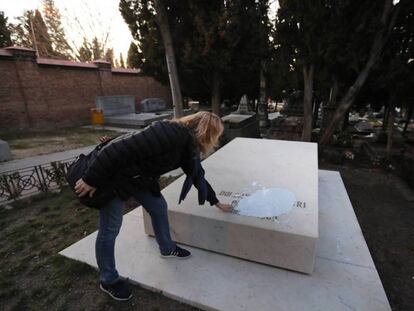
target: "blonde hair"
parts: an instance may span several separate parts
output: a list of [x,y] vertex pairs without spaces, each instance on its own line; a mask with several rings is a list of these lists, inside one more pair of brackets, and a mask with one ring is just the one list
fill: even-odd
[[201,152],[205,154],[212,148],[218,146],[219,137],[221,136],[224,130],[223,124],[219,116],[211,112],[205,111],[201,111],[196,113],[176,119],[170,120],[173,122],[177,122],[187,127],[193,131]]

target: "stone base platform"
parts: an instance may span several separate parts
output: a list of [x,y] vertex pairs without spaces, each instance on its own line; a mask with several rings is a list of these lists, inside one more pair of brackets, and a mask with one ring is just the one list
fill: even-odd
[[[185,260],[160,259],[156,240],[143,234],[143,223],[142,212],[139,207],[124,216],[124,222],[116,246],[116,258],[118,271],[124,277],[144,287],[172,298],[206,310],[246,311],[251,310],[269,311],[316,310],[344,311],[354,310],[365,311],[372,310],[379,311],[391,309],[379,277],[339,173],[330,171],[319,171],[319,238],[313,275],[307,275],[195,248],[189,247],[193,254],[192,258]],[[96,232],[60,252],[64,256],[96,266],[94,247]]]

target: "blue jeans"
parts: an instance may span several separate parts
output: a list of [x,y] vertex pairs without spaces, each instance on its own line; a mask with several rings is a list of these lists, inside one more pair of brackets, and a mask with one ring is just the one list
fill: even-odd
[[[119,276],[115,266],[115,257],[114,253],[115,247],[115,240],[121,228],[125,202],[121,198],[116,197],[99,210],[99,229],[95,246],[96,258],[100,273],[100,281],[105,284],[112,284],[118,280]],[[133,196],[145,209],[151,217],[153,227],[156,239],[160,249],[161,254],[168,254],[175,249],[175,244],[172,240],[170,234],[167,210],[167,204],[163,196],[159,197],[154,196],[149,190],[138,190]]]

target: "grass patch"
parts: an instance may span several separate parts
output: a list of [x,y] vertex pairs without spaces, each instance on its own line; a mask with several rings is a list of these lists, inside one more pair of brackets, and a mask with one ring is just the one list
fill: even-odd
[[117,137],[123,133],[114,131],[89,128],[75,127],[68,128],[49,130],[32,130],[10,131],[0,131],[0,138],[8,142],[14,159],[18,159],[38,155],[51,153],[78,148],[99,143],[99,138],[103,136]]
[[[16,202],[11,210],[0,209],[0,218],[7,224],[0,227],[0,235],[5,238],[2,242],[2,255],[0,259],[0,274],[8,281],[2,280],[1,288],[6,289],[0,292],[0,304],[7,306],[11,309],[16,308],[20,305],[22,309],[41,310],[47,306],[46,302],[50,300],[50,296],[57,292],[62,295],[65,289],[75,276],[86,275],[88,270],[92,278],[97,276],[90,273],[91,269],[86,265],[74,263],[56,254],[62,249],[80,239],[84,232],[90,233],[96,230],[98,218],[96,211],[82,207],[69,189],[65,188],[60,194],[49,194],[45,196],[34,198],[30,200]],[[64,228],[64,234],[59,232]]]
[[0,131],[0,136],[5,140],[9,142],[16,141],[24,139],[37,139],[41,138],[62,137],[66,137],[69,139],[73,139],[80,136],[87,135],[102,135],[100,136],[109,135],[107,136],[119,134],[119,132],[109,130],[88,128],[78,127],[68,127],[70,128],[65,128],[46,130],[37,130],[33,129],[29,130],[16,130],[10,131],[4,130]]

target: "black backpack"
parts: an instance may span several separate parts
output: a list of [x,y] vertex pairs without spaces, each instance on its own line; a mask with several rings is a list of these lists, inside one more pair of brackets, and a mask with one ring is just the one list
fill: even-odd
[[89,207],[98,209],[102,207],[116,196],[116,192],[114,188],[109,185],[105,186],[98,187],[92,197],[89,197],[89,194],[83,197],[80,197],[76,194],[74,189],[77,181],[82,178],[83,175],[90,165],[95,159],[101,150],[109,141],[100,144],[94,148],[91,152],[86,155],[80,154],[77,160],[70,164],[67,170],[65,177],[72,190],[80,202],[82,204]]

